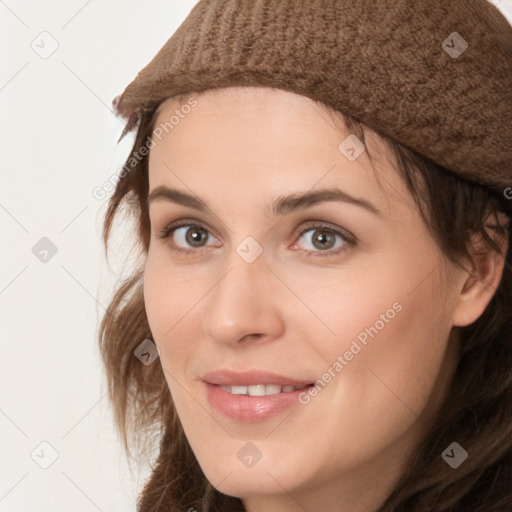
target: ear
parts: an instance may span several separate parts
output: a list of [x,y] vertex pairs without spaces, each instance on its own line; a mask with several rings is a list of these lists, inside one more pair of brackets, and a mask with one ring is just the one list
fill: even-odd
[[471,240],[472,244],[469,250],[474,262],[474,270],[461,272],[460,291],[454,311],[453,326],[466,326],[472,324],[482,315],[493,296],[500,283],[503,272],[508,247],[507,224],[507,217],[500,213],[497,217],[499,223],[507,230],[503,236],[498,233],[496,225],[488,227],[489,215],[486,219],[485,224],[488,235],[500,246],[502,253],[501,255],[487,245],[481,234],[472,236]]

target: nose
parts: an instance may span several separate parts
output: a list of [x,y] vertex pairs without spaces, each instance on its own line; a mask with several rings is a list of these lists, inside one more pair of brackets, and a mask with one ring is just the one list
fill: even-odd
[[284,303],[278,299],[283,291],[278,288],[282,285],[267,267],[263,257],[258,258],[255,262],[249,263],[245,262],[235,253],[234,257],[230,260],[228,270],[207,296],[204,306],[203,325],[204,331],[217,342],[233,346],[239,345],[250,341],[263,343],[281,336],[284,328],[282,307]]

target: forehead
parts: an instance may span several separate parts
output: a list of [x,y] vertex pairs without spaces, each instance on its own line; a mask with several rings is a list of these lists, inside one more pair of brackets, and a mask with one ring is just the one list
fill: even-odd
[[[162,139],[150,152],[150,177],[151,189],[161,184],[178,183],[176,173],[196,183],[229,180],[232,185],[238,178],[240,186],[247,187],[248,179],[256,186],[279,182],[283,185],[291,179],[299,186],[312,187],[317,182],[347,187],[359,195],[381,195],[379,175],[396,191],[401,188],[389,148],[375,132],[366,128],[363,135],[345,124],[342,116],[310,98],[286,91],[264,87],[234,87],[208,90],[200,93],[189,93],[168,99],[160,105],[156,115],[155,127],[168,125],[173,115],[177,123],[162,134]],[[351,142],[359,140],[364,143],[362,155],[351,161],[344,152]],[[174,169],[175,174],[169,172],[169,166]],[[183,107],[194,103],[194,108]]]
[[[339,143],[352,133],[360,139],[365,138],[358,126],[351,130],[345,123],[343,115],[312,99],[289,91],[267,87],[238,87],[210,89],[199,93],[187,93],[167,99],[158,108],[155,115],[155,129],[159,129],[169,146],[178,146],[178,141],[185,144],[192,134],[196,139],[199,134],[204,135],[200,143],[207,144],[210,139],[226,135],[236,135],[236,143],[240,143],[244,133],[251,134],[253,146],[265,146],[268,151],[280,145],[282,150],[289,148],[299,152],[302,146],[310,151],[322,151],[339,153]],[[387,153],[387,149],[379,144],[378,136],[372,139],[373,155]],[[246,154],[250,154],[250,148],[246,147]],[[296,141],[295,148],[291,142]]]

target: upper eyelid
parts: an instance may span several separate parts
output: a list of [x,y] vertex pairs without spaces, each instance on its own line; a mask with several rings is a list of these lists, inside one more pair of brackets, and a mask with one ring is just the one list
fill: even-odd
[[197,227],[204,229],[213,237],[218,240],[219,238],[214,232],[214,230],[208,224],[201,222],[184,219],[181,221],[176,221],[176,225],[172,222],[165,225],[160,231],[161,232],[168,230],[170,235],[171,234],[178,229],[182,228]]

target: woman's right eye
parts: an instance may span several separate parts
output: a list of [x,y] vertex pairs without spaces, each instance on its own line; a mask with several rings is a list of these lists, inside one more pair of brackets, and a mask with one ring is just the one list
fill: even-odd
[[[204,252],[205,242],[207,242],[211,239],[216,240],[208,230],[199,225],[187,224],[176,226],[166,226],[161,232],[159,237],[160,239],[169,240],[169,244],[172,250],[178,253],[183,253]],[[213,246],[219,246],[220,242],[216,241],[219,242]]]

